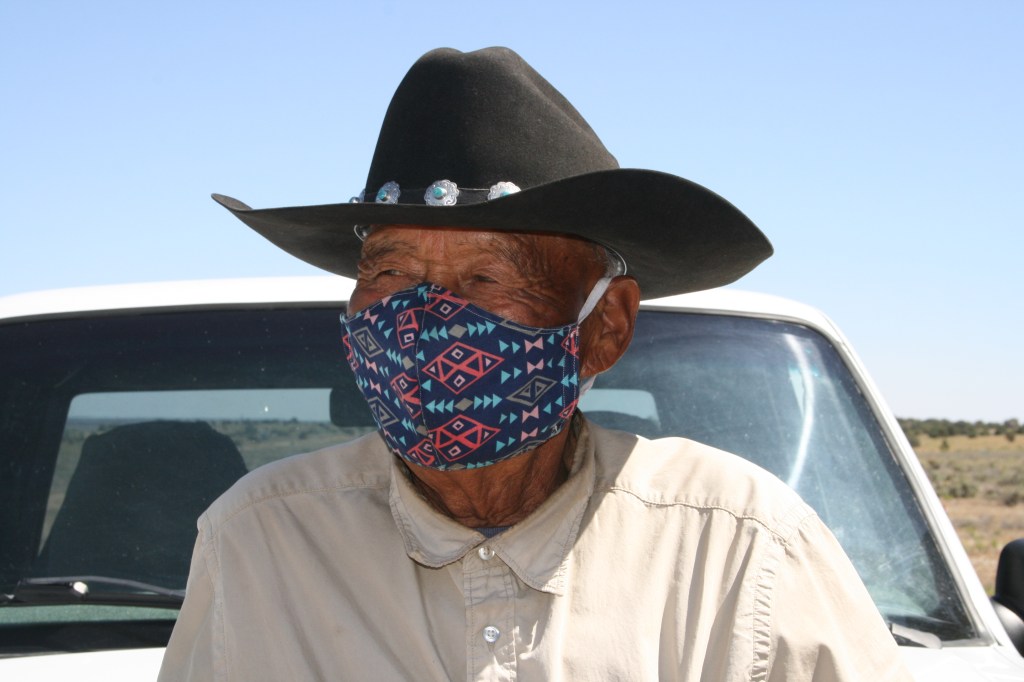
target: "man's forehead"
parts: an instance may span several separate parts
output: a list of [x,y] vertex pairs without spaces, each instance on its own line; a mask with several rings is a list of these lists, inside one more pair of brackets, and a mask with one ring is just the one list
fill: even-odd
[[385,254],[414,256],[424,248],[443,243],[447,247],[461,248],[484,255],[491,254],[503,260],[518,261],[552,257],[562,260],[566,258],[585,260],[593,260],[595,244],[582,239],[556,234],[504,232],[484,229],[403,225],[370,226],[363,245],[362,256],[368,258]]

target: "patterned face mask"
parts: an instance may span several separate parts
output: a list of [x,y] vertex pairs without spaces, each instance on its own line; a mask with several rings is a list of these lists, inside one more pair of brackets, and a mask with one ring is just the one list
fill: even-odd
[[602,296],[611,278],[599,280],[576,322],[554,328],[537,328],[516,323],[473,305],[442,286],[426,283],[390,295],[352,316],[342,317],[346,358],[388,446],[409,463],[443,470],[487,466],[537,447],[561,431],[575,409],[579,396],[579,324]]

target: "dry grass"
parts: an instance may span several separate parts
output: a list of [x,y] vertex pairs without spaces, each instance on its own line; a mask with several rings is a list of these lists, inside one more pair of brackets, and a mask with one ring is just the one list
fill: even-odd
[[1020,506],[1009,507],[980,498],[952,499],[943,498],[942,502],[951,519],[976,571],[989,594],[993,591],[994,582],[999,553],[1001,549],[1007,542],[1024,536],[1024,507]]
[[953,436],[945,439],[933,439],[922,437],[916,451],[940,497],[986,589],[992,593],[999,552],[1008,541],[1024,537],[1024,436],[1009,442],[1004,436],[980,436],[975,438]]

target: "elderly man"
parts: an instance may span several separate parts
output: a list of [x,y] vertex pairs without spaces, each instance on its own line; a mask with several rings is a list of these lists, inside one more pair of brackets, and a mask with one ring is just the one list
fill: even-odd
[[651,441],[591,425],[575,407],[582,391],[621,357],[631,340],[640,297],[699,290],[733,281],[769,255],[772,248],[753,224],[723,199],[683,179],[650,171],[620,170],[586,122],[558,92],[510,50],[490,49],[468,54],[439,49],[420,58],[398,88],[384,122],[364,192],[347,204],[256,211],[227,197],[215,197],[252,228],[299,258],[359,280],[343,322],[345,353],[380,431],[343,446],[284,460],[249,474],[202,515],[185,603],[164,660],[162,680],[465,679],[905,680],[894,643],[848,560],[815,514],[779,481],[741,459],[683,439]]

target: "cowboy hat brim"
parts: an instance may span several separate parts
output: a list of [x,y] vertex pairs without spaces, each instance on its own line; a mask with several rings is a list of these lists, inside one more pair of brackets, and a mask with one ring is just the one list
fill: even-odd
[[531,233],[551,233],[577,236],[611,248],[625,260],[629,274],[637,278],[645,299],[709,289],[734,282],[771,255],[774,249],[760,230],[740,211],[717,194],[691,181],[662,172],[634,169],[608,169],[561,179],[485,202],[450,206],[434,206],[418,204],[346,203],[255,210],[230,197],[214,194],[213,198],[251,228],[288,253],[329,272],[355,278],[361,243],[353,228],[359,225],[411,225]]

